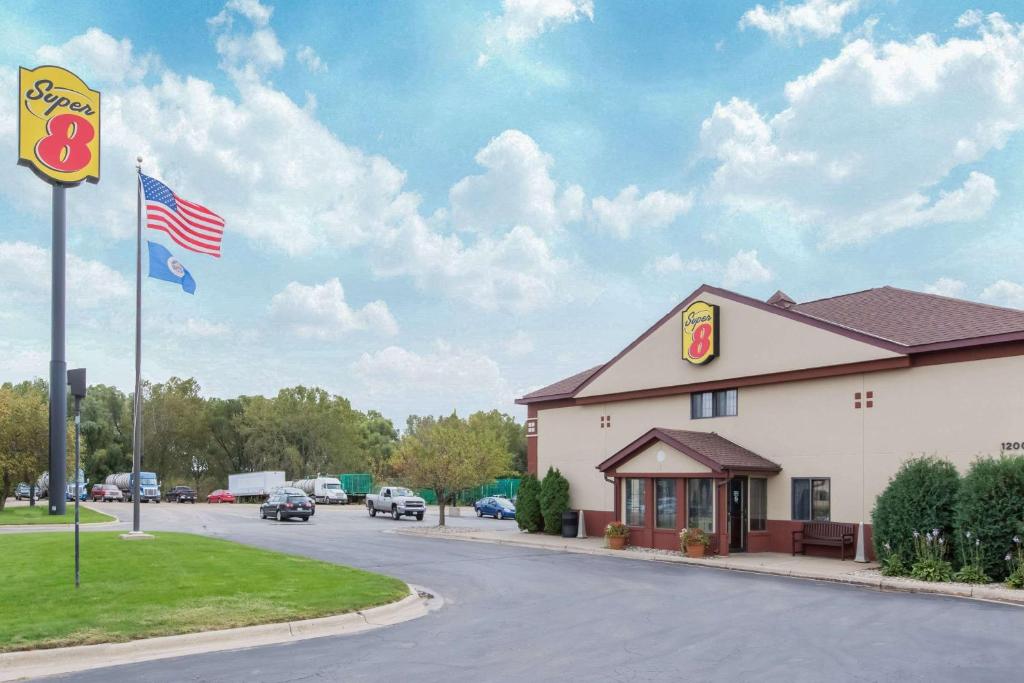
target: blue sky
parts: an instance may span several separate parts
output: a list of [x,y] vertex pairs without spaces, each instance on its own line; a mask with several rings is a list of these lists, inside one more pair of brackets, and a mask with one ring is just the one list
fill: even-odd
[[[296,383],[319,385],[402,422],[406,414],[497,408],[518,413],[513,397],[608,359],[703,281],[765,299],[779,287],[799,301],[888,284],[1023,308],[1024,197],[1024,10],[1015,2],[898,2],[887,0],[811,0],[807,2],[606,2],[586,0],[383,3],[175,2],[156,15],[145,2],[1,3],[0,44],[1,136],[14,140],[17,67],[57,62],[103,91],[103,179],[70,191],[69,362],[89,367],[91,381],[130,387],[133,369],[134,157],[181,195],[211,207],[228,220],[222,260],[172,249],[199,282],[195,298],[155,280],[146,280],[144,375],[151,380],[194,375],[210,395],[267,394]],[[13,160],[0,169],[0,381],[46,375],[49,355],[48,300],[49,189]]]

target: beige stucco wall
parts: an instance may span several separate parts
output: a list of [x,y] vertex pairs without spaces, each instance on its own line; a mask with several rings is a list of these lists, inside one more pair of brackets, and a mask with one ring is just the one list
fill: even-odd
[[[615,469],[619,473],[706,473],[712,471],[709,467],[672,447],[663,443],[655,443],[643,450]],[[658,452],[663,453],[663,460],[658,461]]]
[[[1024,384],[1011,378],[1024,377],[1024,356],[920,367],[739,389],[739,416],[690,420],[688,395],[539,410],[538,417],[538,466],[541,476],[550,464],[559,467],[569,480],[574,508],[613,510],[613,488],[594,467],[654,426],[716,432],[782,465],[782,472],[768,479],[768,514],[771,519],[790,519],[790,478],[795,477],[831,477],[831,519],[838,521],[868,521],[873,501],[903,460],[924,454],[948,458],[963,472],[978,455],[998,455],[1001,441],[1024,440]],[[873,391],[874,408],[854,410],[854,392]],[[600,415],[611,415],[613,428],[600,428]]]
[[895,357],[900,355],[890,351],[744,304],[708,294],[700,299],[720,307],[720,355],[707,365],[694,365],[682,360],[682,311],[675,314],[579,393],[580,397],[595,396],[655,387],[670,386]]

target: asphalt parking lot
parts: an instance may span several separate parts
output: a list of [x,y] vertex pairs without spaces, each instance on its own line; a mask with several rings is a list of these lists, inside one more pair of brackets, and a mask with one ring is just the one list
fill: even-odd
[[[446,607],[421,619],[374,632],[96,670],[65,677],[82,681],[289,681],[301,679],[439,681],[659,681],[663,680],[798,681],[1003,681],[1019,679],[1020,634],[1024,632],[1024,609],[943,597],[879,592],[847,586],[700,568],[387,533],[402,525],[437,524],[434,509],[424,522],[369,517],[363,507],[319,507],[310,523],[262,521],[253,505],[163,504],[142,506],[144,530],[187,531],[379,571],[434,590],[444,597]],[[516,534],[515,522],[465,516],[450,519],[451,526],[504,527]],[[94,506],[130,521],[131,506],[113,503]]]

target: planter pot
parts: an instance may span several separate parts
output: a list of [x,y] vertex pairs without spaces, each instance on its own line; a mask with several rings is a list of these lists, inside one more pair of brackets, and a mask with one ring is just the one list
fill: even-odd
[[696,544],[694,545],[687,545],[685,548],[685,553],[687,557],[695,558],[699,558],[704,557],[705,553],[705,546],[701,544]]
[[622,536],[616,536],[614,537],[606,537],[606,540],[610,549],[620,550],[624,548],[626,542],[626,538]]

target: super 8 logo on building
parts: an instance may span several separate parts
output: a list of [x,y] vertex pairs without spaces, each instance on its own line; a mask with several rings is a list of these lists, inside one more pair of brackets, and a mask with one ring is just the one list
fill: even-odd
[[74,185],[85,180],[97,184],[100,174],[100,93],[89,88],[78,76],[63,68],[54,66],[42,66],[35,69],[20,68],[19,91],[19,164],[28,166],[47,182]]
[[683,339],[682,358],[693,364],[706,364],[719,355],[719,307],[702,301],[695,301],[684,310],[682,316]]

